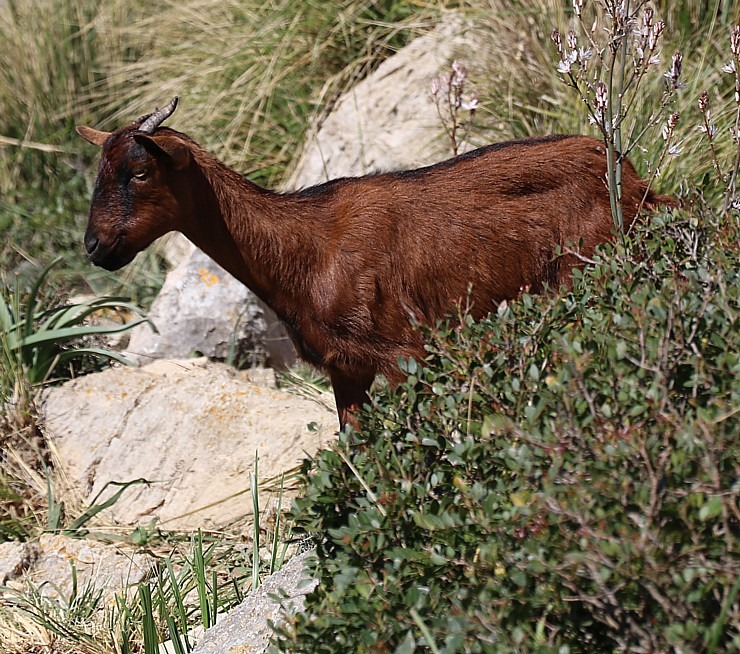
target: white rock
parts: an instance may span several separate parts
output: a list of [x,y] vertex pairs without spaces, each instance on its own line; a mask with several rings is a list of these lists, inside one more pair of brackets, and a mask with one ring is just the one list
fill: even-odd
[[[63,474],[88,503],[110,482],[146,479],[152,484],[131,486],[114,506],[103,513],[104,519],[127,525],[146,524],[155,519],[166,529],[215,528],[251,512],[250,474],[255,468],[255,455],[259,456],[258,480],[262,485],[299,465],[306,454],[312,454],[335,437],[336,414],[318,403],[240,380],[225,366],[159,362],[150,369],[114,368],[47,389],[42,396],[41,409],[47,435],[57,449]],[[113,494],[118,488],[109,486],[98,499],[98,503]],[[267,506],[267,495],[260,502]]]
[[157,241],[157,246],[171,268],[175,268],[183,261],[193,253],[195,246],[182,234],[178,232],[171,232]]
[[82,592],[86,586],[102,591],[104,603],[112,604],[116,594],[126,590],[149,576],[153,563],[152,557],[113,545],[101,543],[93,540],[73,538],[57,534],[41,534],[38,543],[38,557],[26,577],[37,584],[43,583],[43,593],[51,597],[68,599],[72,592],[73,582],[73,564],[78,591]]
[[33,543],[25,542],[11,541],[9,542],[0,543],[0,586],[4,586],[10,581],[14,580],[31,567],[38,555],[38,550]]
[[147,577],[151,572],[153,560],[150,556],[117,546],[88,539],[74,538],[58,534],[42,534],[36,542],[3,544],[1,550],[7,550],[10,545],[23,550],[23,563],[6,577],[2,584],[12,588],[23,589],[28,581],[37,587],[44,596],[54,599],[69,600],[75,583],[79,594],[89,591],[102,592],[102,601],[110,606],[115,600],[115,594],[124,592]]
[[476,51],[470,44],[473,37],[471,26],[451,13],[437,29],[414,40],[396,54],[383,62],[378,69],[343,95],[319,129],[309,135],[303,152],[285,186],[289,189],[298,189],[338,177],[361,175],[372,172],[414,168],[451,157],[450,144],[443,139],[443,125],[430,94],[432,79],[446,71],[458,51]]
[[133,328],[126,352],[127,356],[145,362],[159,358],[186,357],[194,354],[249,365],[270,364],[283,367],[291,365],[295,359],[293,348],[280,323],[272,312],[261,304],[253,293],[214,262],[199,249],[193,248],[180,264],[167,275],[165,282],[147,315],[157,328],[156,334],[147,323]]
[[306,595],[318,584],[306,571],[307,560],[313,553],[307,552],[293,558],[279,571],[271,576],[255,591],[249,594],[240,605],[234,608],[221,620],[205,632],[203,639],[199,641],[192,654],[221,654],[227,652],[257,654],[265,652],[273,632],[268,622],[278,623],[290,615],[302,610]]

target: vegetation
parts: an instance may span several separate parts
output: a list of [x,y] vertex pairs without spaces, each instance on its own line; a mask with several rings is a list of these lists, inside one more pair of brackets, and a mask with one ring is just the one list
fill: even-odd
[[523,296],[519,302],[501,305],[497,314],[476,324],[463,315],[433,332],[427,360],[405,362],[408,380],[397,392],[377,392],[359,433],[342,434],[336,447],[320,453],[304,467],[305,497],[294,504],[296,526],[316,538],[316,571],[321,581],[303,614],[281,635],[280,652],[384,651],[481,652],[731,652],[740,645],[737,548],[740,457],[740,364],[738,227],[719,223],[701,210],[691,216],[657,216],[614,250],[605,250],[565,294],[548,297]]
[[[76,291],[130,296],[133,304],[115,303],[129,313],[150,301],[162,280],[163,263],[155,250],[115,277],[82,264],[81,247],[95,153],[73,135],[75,123],[110,129],[180,94],[184,103],[174,122],[258,183],[277,186],[294,160],[310,125],[321,121],[336,97],[412,37],[431,28],[449,10],[463,13],[488,47],[457,53],[470,93],[458,99],[475,113],[461,113],[454,93],[435,97],[451,148],[532,134],[587,131],[602,136],[611,151],[623,150],[660,191],[682,197],[682,211],[652,218],[599,255],[567,291],[505,303],[491,319],[475,324],[463,314],[432,331],[427,360],[403,362],[409,381],[394,393],[380,385],[359,430],[304,465],[305,496],[293,507],[293,519],[317,544],[316,572],[323,582],[309,598],[307,613],[281,631],[274,650],[303,652],[612,651],[733,651],[740,648],[737,547],[738,521],[738,241],[737,179],[740,162],[740,36],[730,39],[740,8],[733,0],[655,0],[652,25],[666,21],[652,49],[642,1],[380,0],[307,1],[191,0],[176,4],[88,0],[7,0],[0,13],[0,297],[0,539],[34,539],[43,529],[85,536],[102,506],[78,507],[56,489],[53,462],[32,410],[36,384],[99,365],[79,356],[89,344],[91,312],[114,307],[98,298],[69,307],[58,299]],[[168,637],[175,651],[190,651],[189,628],[208,624],[278,566],[285,553],[283,526],[275,524],[261,552],[259,525],[253,525],[250,550],[238,544],[239,536],[167,534],[142,526],[117,543],[158,552],[158,574],[110,608],[93,586],[54,602],[31,587],[0,599],[0,649],[25,652],[45,641],[58,651],[151,653]],[[619,226],[617,156],[613,156],[614,221]]]

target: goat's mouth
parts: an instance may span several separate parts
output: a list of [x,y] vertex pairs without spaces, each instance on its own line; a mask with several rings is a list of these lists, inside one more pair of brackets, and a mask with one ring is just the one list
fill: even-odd
[[92,248],[88,252],[88,258],[92,263],[109,271],[114,271],[119,269],[131,262],[136,255],[136,252],[126,251],[125,245],[123,237],[119,235],[110,245],[105,245],[96,239]]

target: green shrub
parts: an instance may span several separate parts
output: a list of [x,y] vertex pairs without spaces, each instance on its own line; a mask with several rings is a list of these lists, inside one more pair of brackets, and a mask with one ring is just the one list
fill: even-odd
[[338,444],[304,465],[306,493],[294,506],[296,522],[317,541],[316,571],[322,581],[290,628],[280,631],[279,651],[304,652],[700,652],[730,652],[740,646],[737,548],[739,475],[740,345],[740,261],[737,225],[715,225],[712,216],[695,213],[656,217],[577,276],[572,290],[500,305],[497,314],[477,323],[466,317],[436,330],[425,362],[405,362],[409,381],[395,392],[379,391],[359,433],[342,434]]

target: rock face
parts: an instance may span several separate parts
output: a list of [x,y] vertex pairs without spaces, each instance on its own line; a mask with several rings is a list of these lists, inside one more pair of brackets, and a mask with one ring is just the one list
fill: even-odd
[[263,365],[267,363],[280,367],[290,366],[295,360],[294,350],[282,326],[272,311],[262,305],[251,291],[225,271],[200,250],[191,246],[181,249],[186,254],[180,264],[167,275],[165,282],[148,315],[158,330],[156,334],[147,323],[133,329],[127,350],[129,356],[144,362],[160,358],[183,358],[195,354],[223,360],[229,360],[241,365]]
[[[302,610],[306,596],[318,583],[305,571],[307,559],[312,553],[308,552],[294,557],[279,571],[271,576],[255,591],[249,594],[241,604],[233,609],[211,629],[207,630],[191,654],[260,654],[266,651],[272,632],[268,621],[278,623],[288,615],[293,614]],[[278,601],[276,597],[283,597],[282,601]]]
[[34,544],[26,542],[10,541],[11,542],[0,543],[0,586],[5,586],[10,581],[18,577],[31,567],[38,556],[38,549]]
[[[47,389],[42,398],[42,410],[47,436],[56,447],[64,475],[89,504],[110,481],[148,480],[151,484],[130,486],[119,501],[102,515],[108,520],[127,525],[146,524],[155,519],[166,529],[218,528],[250,511],[249,474],[255,470],[255,455],[259,456],[258,480],[263,483],[299,465],[305,455],[313,453],[333,438],[337,418],[334,412],[314,402],[240,380],[225,366],[199,362],[158,362],[140,369],[114,368]],[[98,504],[119,489],[111,486],[97,499]]]
[[446,69],[459,51],[476,51],[470,44],[474,36],[471,26],[452,14],[436,30],[414,40],[396,54],[382,63],[375,72],[356,85],[339,99],[331,113],[316,131],[309,135],[303,153],[286,185],[290,189],[298,189],[337,177],[361,175],[372,172],[414,168],[450,157],[450,145],[443,140],[443,125],[430,95],[431,81]]
[[28,581],[39,587],[44,595],[54,598],[70,598],[73,586],[73,564],[77,587],[80,591],[90,584],[96,589],[103,591],[103,602],[111,603],[115,594],[141,581],[149,575],[154,560],[146,554],[122,551],[119,547],[94,541],[52,534],[42,534],[37,542],[0,544],[0,585],[14,587]]

